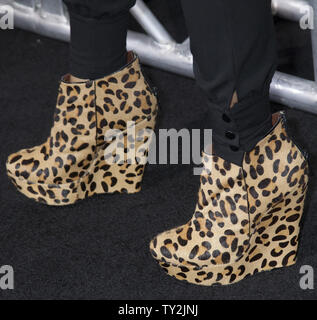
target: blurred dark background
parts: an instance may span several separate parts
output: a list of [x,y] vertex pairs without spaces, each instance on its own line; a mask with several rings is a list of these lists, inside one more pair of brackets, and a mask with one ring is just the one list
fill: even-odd
[[[165,275],[148,253],[148,243],[153,236],[160,232],[189,221],[195,207],[199,178],[193,175],[193,167],[184,165],[166,165],[148,166],[142,192],[135,195],[110,195],[98,196],[69,207],[59,208],[43,206],[20,195],[6,177],[5,168],[6,157],[17,150],[42,143],[49,133],[53,115],[59,78],[68,71],[68,45],[63,43],[20,30],[0,31],[0,99],[1,103],[0,132],[0,265],[12,265],[15,271],[15,290],[10,292],[0,291],[0,299],[229,299],[317,299],[316,291],[302,291],[299,286],[300,275],[299,271],[302,264],[317,267],[316,234],[317,220],[316,216],[317,194],[313,184],[317,176],[313,175],[297,266],[261,274],[232,286],[210,288],[198,287],[177,281]],[[209,124],[204,123],[205,102],[193,80],[151,68],[145,67],[146,72],[159,89],[162,109],[160,128],[201,128]],[[275,19],[279,46],[279,70],[312,79],[313,73],[309,32],[301,30],[296,23]],[[291,130],[301,145],[311,153],[312,174],[317,171],[316,157],[317,119],[315,115],[287,109]],[[178,0],[161,0],[148,3],[173,36],[179,41],[184,40],[187,33]],[[273,111],[286,107],[272,104]],[[141,29],[131,20],[131,29]]]

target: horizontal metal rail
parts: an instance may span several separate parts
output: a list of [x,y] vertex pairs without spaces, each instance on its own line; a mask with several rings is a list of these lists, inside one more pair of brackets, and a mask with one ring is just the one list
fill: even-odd
[[[147,34],[129,31],[128,35],[127,44],[128,49],[136,51],[140,57],[143,63],[171,72],[190,77],[194,77],[193,72],[193,60],[188,39],[183,43],[176,43],[171,36],[142,0],[137,0],[135,7],[131,9],[131,13],[144,29]],[[70,30],[68,14],[66,9],[61,0],[0,0],[0,4],[9,4],[14,8],[15,18],[15,25],[20,28],[63,41],[70,41]],[[271,86],[271,99],[276,102],[281,103],[290,107],[317,114],[317,82],[306,80],[283,73],[277,72],[274,77]],[[272,0],[272,9],[273,13],[285,18],[295,21],[300,21],[310,5],[315,9],[314,20],[317,26],[317,0]],[[317,79],[317,32],[315,28],[312,32],[312,41],[315,75],[315,79]]]
[[272,0],[272,8],[273,14],[275,14],[283,18],[294,21],[299,21],[303,16],[304,12],[305,12],[308,5],[309,5],[308,1],[304,0]]

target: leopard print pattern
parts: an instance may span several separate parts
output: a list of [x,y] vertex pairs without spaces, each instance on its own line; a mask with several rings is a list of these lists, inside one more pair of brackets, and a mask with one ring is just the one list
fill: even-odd
[[204,155],[204,168],[212,168],[210,175],[205,169],[200,178],[201,185],[198,195],[198,201],[194,216],[185,226],[171,230],[158,236],[153,242],[152,254],[161,261],[172,264],[183,264],[198,267],[210,262],[214,265],[220,265],[234,262],[238,258],[242,256],[248,246],[249,234],[249,222],[247,202],[247,195],[243,179],[243,173],[241,168],[220,158]]
[[281,114],[280,119],[271,132],[250,152],[246,154],[241,168],[216,157],[209,157],[207,162],[208,176],[205,169],[201,176],[201,185],[195,214],[187,225],[161,234],[152,240],[150,249],[153,256],[167,273],[179,280],[184,280],[195,284],[208,286],[216,284],[226,285],[238,282],[251,275],[276,268],[293,265],[296,261],[299,231],[299,224],[303,211],[304,202],[308,183],[308,166],[305,156],[288,136],[285,126],[285,116]]
[[[96,109],[97,125],[97,141],[98,145],[104,142],[105,133],[110,129],[115,130],[126,130],[129,121],[133,121],[137,124],[151,117],[155,111],[157,103],[157,99],[142,73],[138,60],[134,58],[134,61],[125,68],[115,74],[100,80],[96,81],[97,105]],[[108,115],[106,119],[104,115]]]
[[[116,73],[99,80],[80,83],[68,83],[66,75],[60,84],[53,124],[50,136],[44,144],[28,149],[22,150],[9,156],[6,164],[8,175],[18,190],[28,197],[40,202],[51,205],[67,205],[98,193],[126,192],[131,193],[140,191],[145,164],[140,165],[136,164],[129,165],[128,163],[109,165],[105,159],[104,152],[107,146],[104,136],[109,129],[120,129],[124,136],[128,121],[135,121],[137,130],[154,129],[157,112],[157,99],[143,76],[138,58],[134,54],[129,53],[131,62],[124,68]],[[140,92],[146,92],[140,106],[135,101]]]

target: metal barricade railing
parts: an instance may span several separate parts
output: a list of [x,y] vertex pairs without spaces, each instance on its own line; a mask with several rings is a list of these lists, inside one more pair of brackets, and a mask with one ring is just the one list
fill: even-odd
[[[190,49],[190,43],[188,38],[182,43],[177,43],[142,0],[137,0],[136,5],[131,9],[131,13],[143,28],[146,33],[141,33],[129,30],[127,42],[128,49],[136,51],[140,57],[143,63],[171,72],[189,77],[193,77],[193,59]],[[30,31],[46,36],[65,41],[70,41],[70,30],[68,14],[66,9],[61,0],[0,0],[0,5],[8,5],[12,6],[14,10],[15,26]],[[317,114],[317,27],[312,30],[311,29],[314,66],[315,82],[305,79],[279,72],[275,73],[271,86],[271,99],[276,102],[301,110]],[[288,19],[299,22],[311,8],[313,22],[317,25],[317,0],[272,0],[272,7],[273,13]]]

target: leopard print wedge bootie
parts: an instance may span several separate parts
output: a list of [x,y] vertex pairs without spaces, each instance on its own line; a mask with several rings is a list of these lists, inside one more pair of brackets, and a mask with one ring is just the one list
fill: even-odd
[[306,154],[299,150],[287,133],[286,128],[285,115],[281,113],[277,122],[269,134],[257,144],[253,150],[245,154],[242,168],[215,156],[204,155],[205,166],[201,178],[198,203],[193,218],[185,225],[163,233],[154,238],[149,246],[153,256],[167,273],[179,280],[184,280],[194,284],[209,286],[216,284],[226,285],[235,283],[249,276],[257,273],[295,264],[297,255],[300,225],[308,183],[308,167]]
[[[151,135],[144,136],[145,129],[154,130],[157,113],[157,98],[145,79],[140,68],[139,60],[135,54],[129,53],[129,63],[121,70],[102,79],[80,83],[72,83],[66,82],[69,76],[65,76],[60,85],[54,121],[50,136],[44,144],[33,148],[22,150],[9,156],[7,163],[7,173],[18,190],[28,197],[40,202],[50,205],[67,205],[96,194],[120,192],[121,193],[134,193],[140,191]],[[113,139],[117,133],[121,140]],[[117,148],[113,148],[115,141]]]

